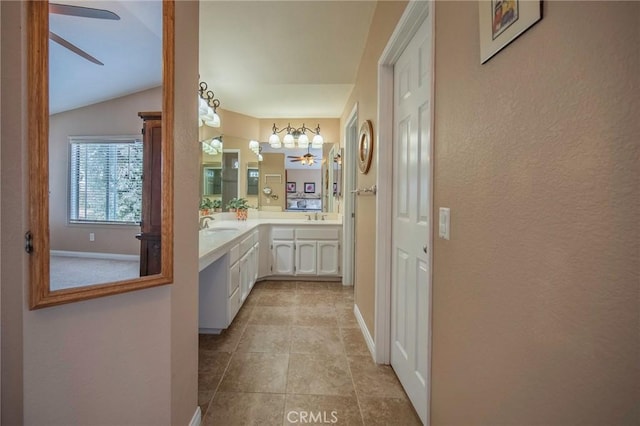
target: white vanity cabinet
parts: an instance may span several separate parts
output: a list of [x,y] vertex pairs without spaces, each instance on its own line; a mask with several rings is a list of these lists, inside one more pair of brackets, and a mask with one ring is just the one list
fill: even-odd
[[329,225],[310,225],[295,227],[273,227],[271,247],[272,255],[272,266],[271,271],[273,275],[286,276],[314,276],[333,277],[340,276],[340,249],[341,227]]
[[199,277],[199,328],[201,333],[216,333],[229,326],[248,296],[256,281],[259,267],[259,234],[256,230],[236,244],[223,256],[201,271]]

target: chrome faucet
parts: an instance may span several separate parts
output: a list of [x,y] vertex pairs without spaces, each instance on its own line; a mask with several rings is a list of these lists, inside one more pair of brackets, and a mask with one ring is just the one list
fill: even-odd
[[318,212],[315,212],[315,219],[317,222],[318,218]]
[[199,220],[199,228],[200,230],[204,229],[209,228],[209,224],[208,220],[215,220],[215,218],[211,216],[202,216]]
[[306,214],[308,222],[309,221],[311,221],[311,214]]

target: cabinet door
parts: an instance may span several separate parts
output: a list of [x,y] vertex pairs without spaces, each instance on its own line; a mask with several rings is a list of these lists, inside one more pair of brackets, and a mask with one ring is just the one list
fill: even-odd
[[296,275],[317,275],[317,268],[316,241],[311,241],[301,240],[296,242],[295,254],[296,258],[296,267],[295,269]]
[[294,245],[293,241],[282,241],[274,240],[272,243],[272,273],[275,275],[294,275]]
[[339,241],[317,241],[317,253],[318,275],[340,275],[339,252]]
[[251,284],[250,279],[250,274],[252,274],[249,260],[252,253],[248,252],[239,260],[240,268],[240,292],[241,290],[240,299],[241,304],[245,300],[249,293]]
[[258,277],[259,264],[260,244],[258,241],[254,246],[253,248],[252,255],[252,262],[253,272],[252,283],[251,288],[252,288],[256,281]]

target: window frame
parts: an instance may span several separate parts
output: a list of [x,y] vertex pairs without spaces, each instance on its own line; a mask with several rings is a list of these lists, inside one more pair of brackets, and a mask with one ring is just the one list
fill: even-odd
[[67,204],[66,220],[68,225],[75,226],[85,226],[89,225],[133,227],[140,227],[140,221],[119,221],[97,220],[86,220],[72,219],[72,208],[71,204],[72,196],[73,173],[72,166],[73,144],[82,144],[137,143],[135,142],[143,143],[143,134],[131,134],[129,135],[101,135],[79,136],[68,136],[67,175]]

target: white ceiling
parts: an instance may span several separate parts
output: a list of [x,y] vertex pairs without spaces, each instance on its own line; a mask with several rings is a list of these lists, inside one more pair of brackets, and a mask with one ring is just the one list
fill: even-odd
[[50,91],[50,113],[52,114],[115,98],[161,85],[162,73],[161,65],[162,61],[162,14],[161,3],[156,1],[76,1],[58,0],[62,4],[76,5],[109,10],[120,16],[121,20],[117,21],[68,16],[55,14],[50,14],[50,30],[93,56],[105,64],[104,66],[94,64],[54,42],[49,41]]
[[375,1],[200,1],[200,78],[207,83],[221,102],[221,108],[259,118],[294,118],[317,117],[337,118],[341,115],[353,87],[375,7]]
[[[200,76],[215,93],[223,109],[261,118],[340,117],[353,87],[375,7],[375,1],[222,1],[200,0]],[[49,29],[103,62],[104,66],[96,65],[50,41],[50,114],[84,106],[159,86],[161,82],[161,4],[157,1],[134,1],[56,0],[61,3],[111,10],[121,17],[120,21],[92,19],[51,14]]]

